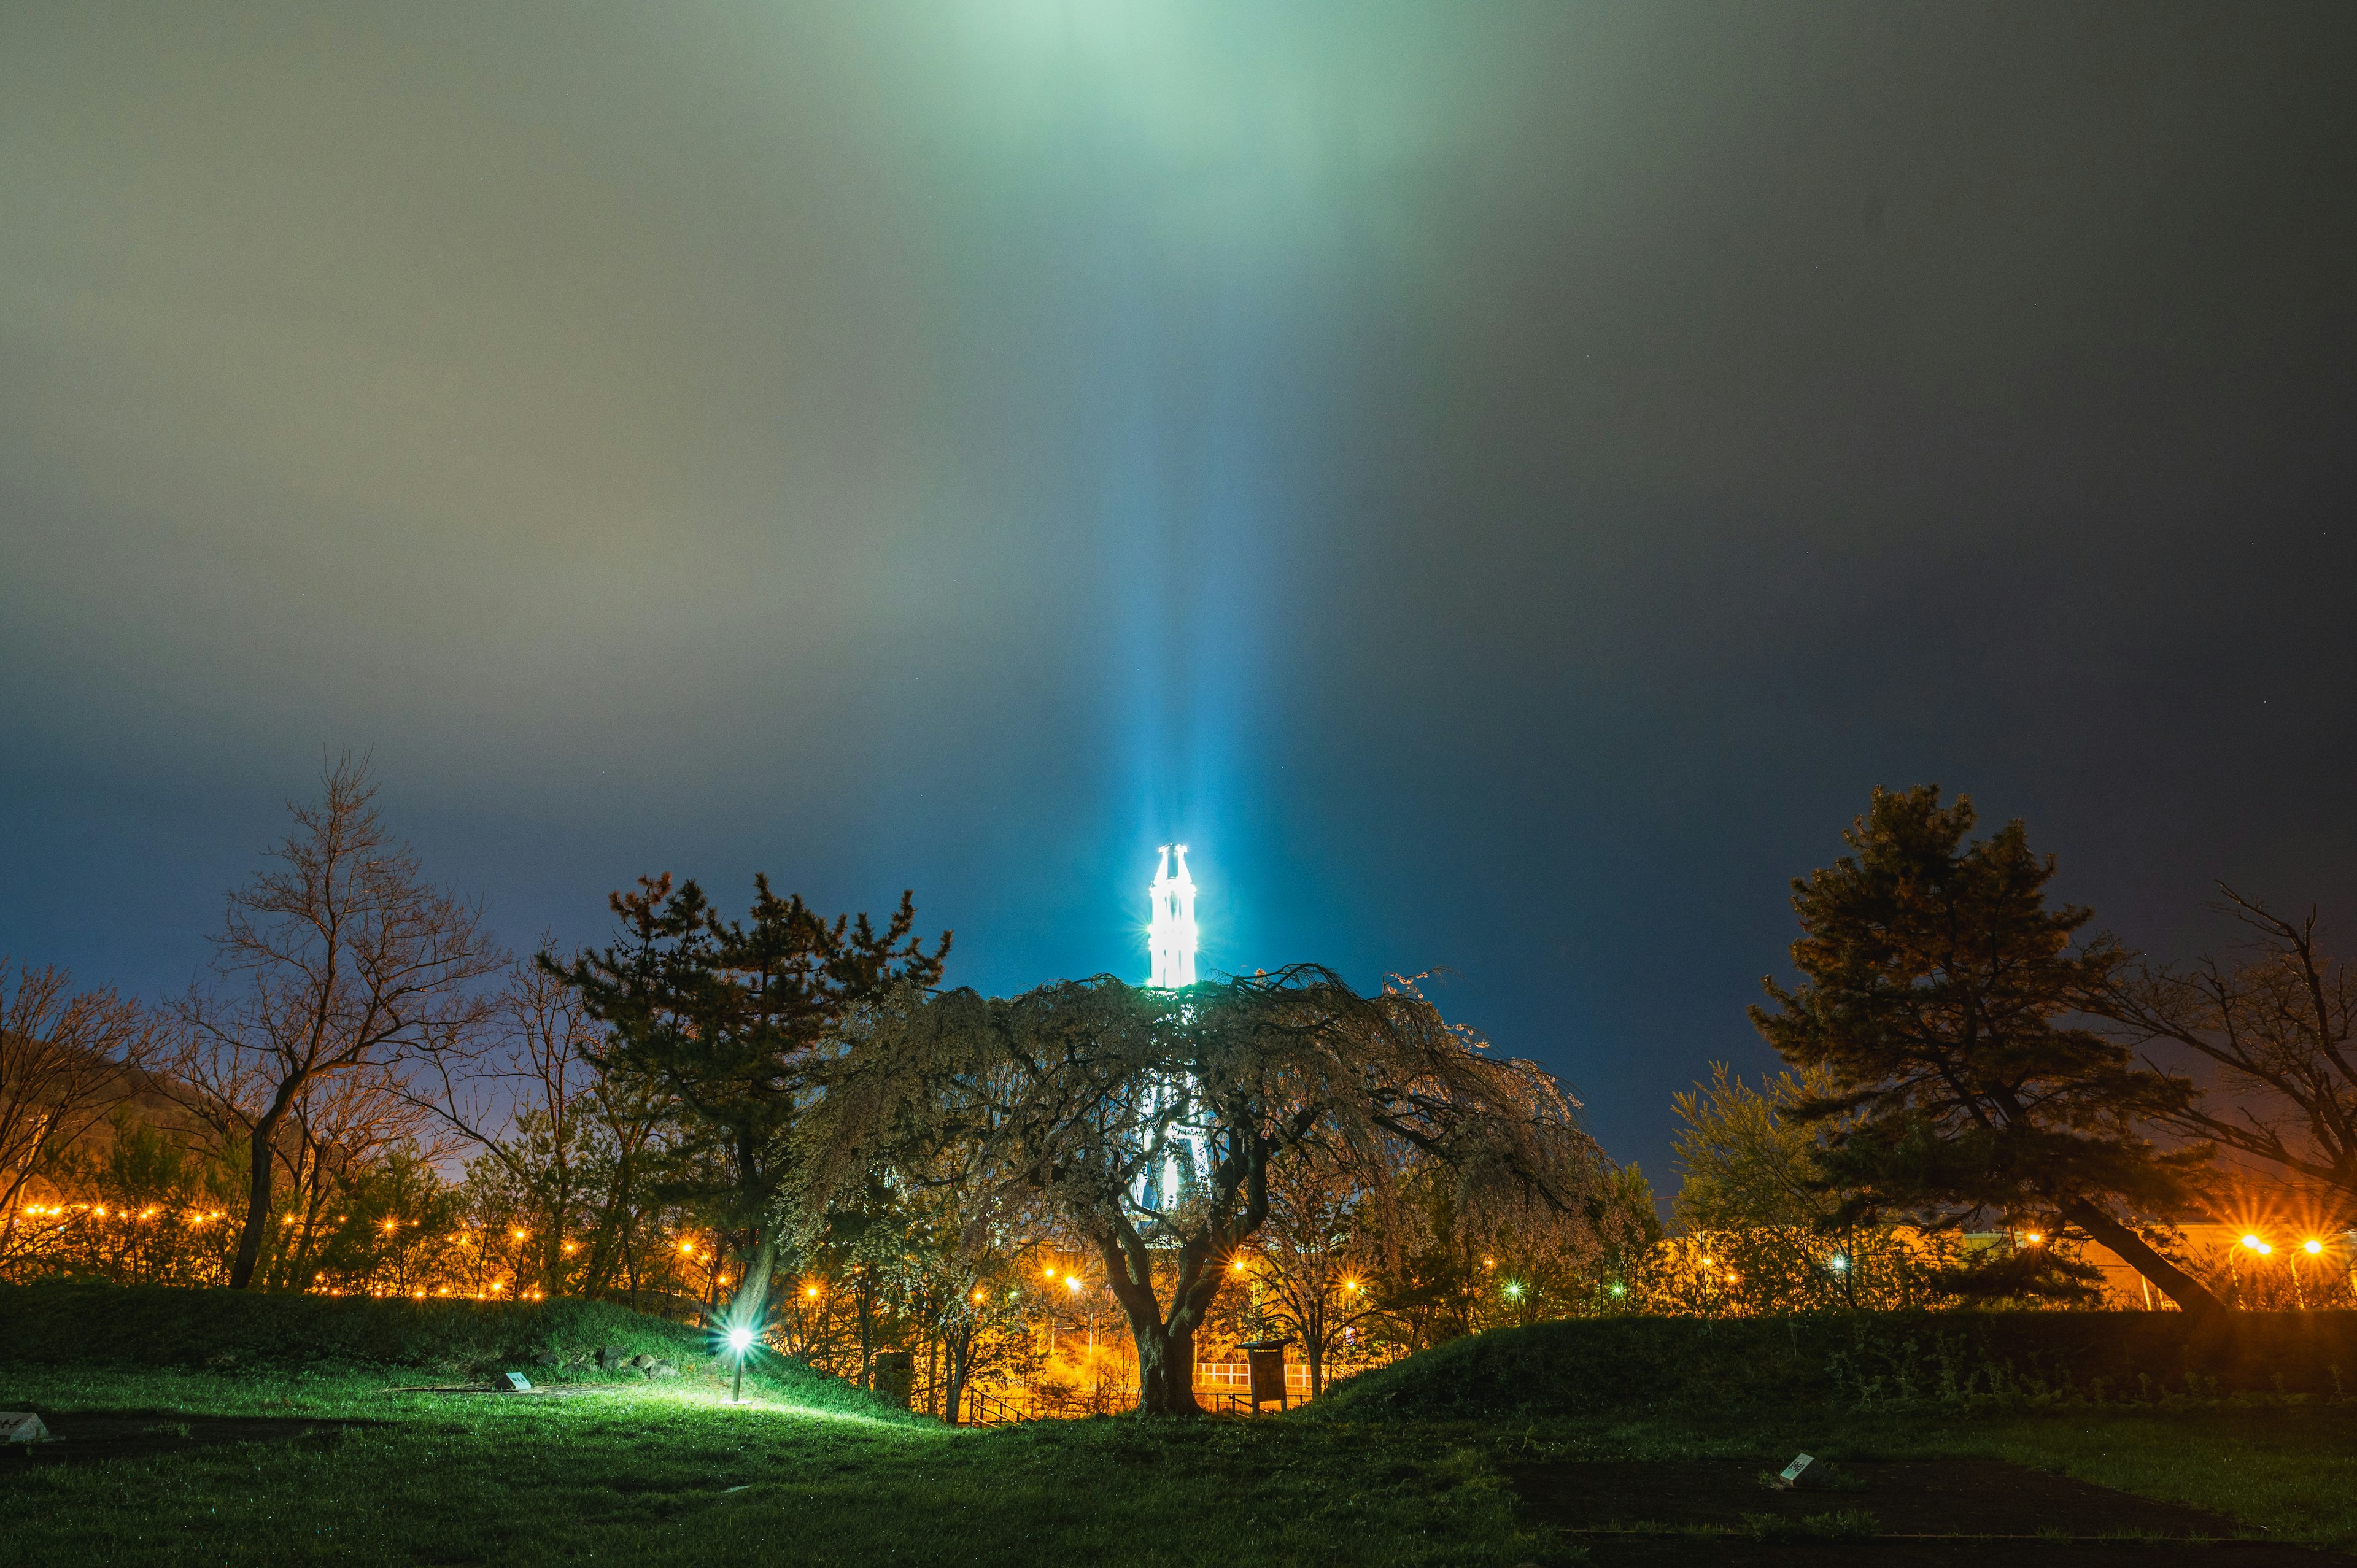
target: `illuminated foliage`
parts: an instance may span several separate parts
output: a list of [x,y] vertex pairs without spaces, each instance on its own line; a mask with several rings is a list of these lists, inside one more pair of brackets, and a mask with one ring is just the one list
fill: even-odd
[[[1056,1226],[1098,1256],[1138,1348],[1141,1410],[1191,1413],[1193,1345],[1237,1252],[1269,1217],[1271,1168],[1317,1153],[1345,1166],[1386,1219],[1399,1214],[1402,1176],[1416,1162],[1448,1171],[1460,1211],[1489,1224],[1539,1207],[1572,1212],[1593,1192],[1603,1163],[1556,1083],[1534,1065],[1491,1058],[1477,1036],[1448,1024],[1410,984],[1363,997],[1324,969],[1308,966],[1173,991],[1133,988],[1111,977],[1048,985],[1011,999],[985,999],[965,990],[931,997],[906,986],[865,1020],[811,1127],[826,1188],[913,1150],[966,1149],[989,1204],[970,1215],[969,1226]],[[1185,1167],[1175,1203],[1158,1178],[1174,1162]]]

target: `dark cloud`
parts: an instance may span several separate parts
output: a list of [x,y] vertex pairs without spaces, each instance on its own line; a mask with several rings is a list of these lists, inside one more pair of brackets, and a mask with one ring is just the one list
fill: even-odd
[[798,6],[17,6],[0,18],[0,774],[8,897],[0,946],[146,990],[174,983],[322,744],[373,746],[397,817],[445,875],[488,891],[511,937],[595,935],[606,888],[664,867],[739,892],[759,868],[831,905],[882,905],[904,884],[960,936],[957,978],[995,988],[1142,961],[1143,884],[1163,838],[1193,842],[1215,964],[1323,958],[1361,977],[1440,965],[1457,1013],[1573,1077],[1612,1147],[1661,1165],[1668,1094],[1720,1058],[1761,1062],[1740,1011],[1790,936],[1783,880],[1826,858],[1869,785],[1937,779],[2061,853],[2067,889],[2137,942],[2191,945],[2210,877],[2347,913],[2351,545],[2352,33],[2344,7]]

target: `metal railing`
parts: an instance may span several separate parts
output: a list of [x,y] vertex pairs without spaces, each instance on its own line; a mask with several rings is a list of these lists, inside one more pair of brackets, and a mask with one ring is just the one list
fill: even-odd
[[[1249,1362],[1221,1363],[1198,1361],[1195,1365],[1195,1387],[1199,1390],[1219,1391],[1228,1389],[1248,1390],[1251,1382]],[[1309,1367],[1305,1363],[1288,1363],[1285,1368],[1287,1392],[1307,1399],[1310,1387]]]
[[968,1424],[984,1427],[1017,1424],[1028,1418],[1023,1412],[1005,1400],[990,1394],[978,1388],[967,1389],[965,1402],[969,1415]]
[[1280,1412],[1296,1404],[1307,1402],[1306,1393],[1297,1396],[1289,1391],[1284,1399],[1274,1401],[1265,1398],[1256,1404],[1248,1393],[1217,1390],[1207,1391],[1198,1390],[1196,1396],[1200,1406],[1206,1411],[1228,1414],[1262,1414],[1273,1403]]

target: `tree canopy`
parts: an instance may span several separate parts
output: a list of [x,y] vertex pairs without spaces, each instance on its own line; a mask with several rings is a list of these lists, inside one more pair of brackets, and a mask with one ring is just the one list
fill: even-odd
[[[2127,1048],[2081,1023],[2127,959],[2108,939],[2076,941],[2091,912],[2045,902],[2055,862],[2032,854],[2020,822],[1967,844],[1975,818],[1968,797],[1943,806],[1936,786],[1874,792],[1869,811],[1844,835],[1853,853],[1792,886],[1803,933],[1791,950],[1804,983],[1792,990],[1763,981],[1774,1008],[1753,1007],[1754,1024],[1790,1063],[1831,1074],[1833,1090],[1793,1106],[1797,1120],[1845,1118],[1820,1155],[1825,1186],[1849,1189],[1836,1215],[1841,1221],[1899,1215],[1949,1229],[1986,1216],[2025,1221],[2041,1236],[2073,1227],[2120,1255],[2188,1311],[2215,1310],[2217,1299],[2137,1233],[2136,1219],[2175,1219],[2198,1198],[2202,1151],[2161,1152],[2138,1133],[2138,1123],[2181,1113],[2191,1091],[2185,1082],[2137,1064]],[[2007,1295],[2085,1290],[2092,1270],[2035,1247],[1986,1257],[1959,1285]]]
[[1411,1163],[1437,1162],[1454,1175],[1459,1212],[1478,1220],[1535,1204],[1576,1212],[1595,1189],[1605,1164],[1559,1084],[1533,1064],[1493,1058],[1477,1035],[1449,1024],[1406,982],[1362,996],[1327,969],[1301,966],[1169,991],[1135,988],[1110,976],[1049,984],[1012,998],[988,999],[966,989],[931,997],[905,985],[856,1033],[813,1129],[813,1147],[832,1151],[839,1181],[895,1149],[962,1145],[993,1199],[972,1221],[977,1230],[1043,1219],[1060,1225],[1099,1255],[1139,1348],[1141,1410],[1191,1413],[1192,1339],[1220,1290],[1231,1257],[1269,1216],[1271,1167],[1314,1152],[1345,1167],[1382,1210]]
[[761,1312],[785,1222],[784,1203],[793,1167],[795,1122],[818,1096],[813,1070],[848,1017],[899,985],[930,986],[940,979],[952,940],[946,931],[931,952],[914,935],[913,893],[908,892],[881,932],[866,914],[824,919],[797,896],[777,897],[762,875],[747,920],[723,918],[693,879],[673,886],[669,874],[641,880],[637,892],[616,892],[608,901],[623,929],[620,941],[564,960],[544,953],[539,963],[577,989],[587,1010],[608,1028],[605,1043],[586,1052],[597,1066],[643,1079],[675,1100],[707,1134],[709,1162],[683,1162],[676,1195],[705,1208],[717,1225],[743,1238],[734,1321],[748,1322]]

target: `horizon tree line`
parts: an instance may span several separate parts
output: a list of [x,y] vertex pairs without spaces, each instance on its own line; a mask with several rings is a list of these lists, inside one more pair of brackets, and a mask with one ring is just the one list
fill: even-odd
[[[1755,1092],[1725,1070],[1676,1102],[1684,1181],[1665,1238],[1642,1175],[1603,1155],[1558,1081],[1443,1018],[1407,980],[1366,995],[1314,964],[1161,993],[1102,975],[996,999],[942,987],[951,937],[920,942],[910,893],[885,921],[819,913],[759,877],[745,918],[722,916],[695,882],[654,875],[611,897],[612,942],[517,961],[492,940],[481,904],[434,885],[381,820],[366,761],[340,757],[226,911],[209,966],[185,994],[151,1007],[23,965],[0,984],[0,1271],[507,1300],[588,1292],[757,1327],[791,1351],[863,1377],[880,1348],[919,1348],[934,1400],[952,1412],[978,1377],[1042,1375],[1037,1325],[1083,1305],[1035,1283],[1042,1256],[1083,1257],[1132,1346],[1140,1409],[1190,1412],[1197,1341],[1279,1333],[1300,1343],[1317,1389],[1329,1369],[1504,1323],[1569,1313],[1820,1310],[1966,1301],[2084,1303],[2095,1288],[2083,1241],[2109,1248],[2187,1312],[2224,1308],[2169,1230],[2228,1201],[2228,1176],[2261,1169],[2344,1224],[2357,1185],[2357,1079],[2346,1056],[2353,981],[2304,922],[2224,892],[2256,946],[2233,960],[2156,966],[2045,897],[2055,862],[2031,854],[2019,822],[1975,842],[1970,800],[1878,789],[1835,865],[1794,884],[1797,985],[1770,982],[1753,1022],[1794,1069]],[[2214,1069],[2210,1094],[2149,1056],[2166,1047]],[[1189,1167],[1175,1203],[1145,1177],[1176,1160]],[[2042,1245],[1967,1246],[1989,1224]]]

